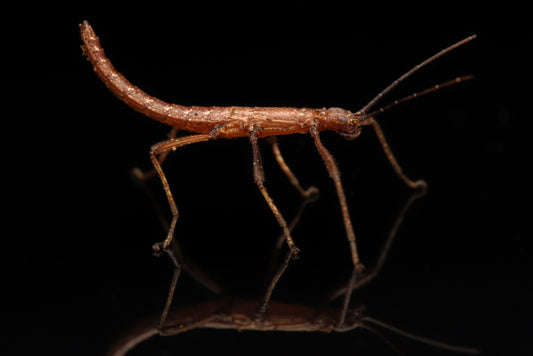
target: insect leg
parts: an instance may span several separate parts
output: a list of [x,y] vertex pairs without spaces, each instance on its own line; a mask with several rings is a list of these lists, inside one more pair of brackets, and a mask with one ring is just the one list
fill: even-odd
[[167,296],[167,298],[160,320],[158,329],[162,335],[165,325],[164,325],[171,305],[174,298],[176,286],[182,269],[207,289],[216,294],[222,294],[222,289],[219,284],[210,277],[182,253],[179,245],[176,240],[172,240],[170,247],[164,250],[169,256],[174,266],[174,271]]
[[[372,268],[368,268],[362,276],[350,287],[355,290],[366,284],[377,276],[384,264],[386,260],[394,239],[397,234],[397,232],[400,227],[407,212],[415,200],[424,195],[426,190],[422,189],[411,192],[409,196],[404,204],[401,208],[388,233],[388,235],[377,260],[375,264]],[[332,293],[329,299],[332,300],[346,293],[350,288],[348,283]]]
[[286,163],[280,151],[278,142],[275,136],[273,136],[268,138],[268,142],[272,145],[274,156],[280,167],[288,178],[292,184],[304,199],[312,198],[316,199],[315,195],[318,195],[318,188],[313,186],[309,187],[306,191],[300,184],[299,181],[290,168]]
[[[192,277],[198,282],[206,288],[216,294],[220,294],[222,292],[222,288],[213,280],[197,265],[183,254],[179,245],[176,240],[173,239],[171,243],[173,257],[171,257],[172,260],[177,259],[175,266],[178,260],[180,264],[183,268],[184,272],[188,273]],[[152,191],[148,186],[147,182],[139,180],[138,183],[145,192],[145,193],[151,201],[157,216],[161,224],[162,230],[167,233],[170,225],[158,199],[157,200]],[[166,253],[171,253],[170,249],[166,249]]]
[[278,269],[270,282],[266,292],[263,298],[262,302],[255,315],[256,320],[262,320],[267,308],[273,291],[277,283],[285,271],[294,255],[291,249],[290,251],[288,251],[284,260]]
[[212,138],[212,136],[207,134],[198,134],[165,141],[152,146],[150,153],[150,157],[153,165],[162,183],[173,216],[167,235],[166,239],[162,242],[157,243],[153,245],[154,252],[159,252],[163,249],[167,248],[172,240],[176,223],[178,218],[178,210],[174,200],[167,180],[157,156],[184,146],[195,143],[206,141]]
[[[174,296],[177,283],[182,269],[202,285],[214,293],[219,295],[222,291],[222,288],[194,263],[183,254],[177,241],[173,239],[169,248],[164,250],[169,256],[174,266],[174,272],[164,309],[160,318],[158,330],[162,332],[164,324]],[[141,187],[152,202],[154,209],[164,231],[168,232],[170,225],[158,199],[154,195],[148,184],[147,180],[156,175],[155,168],[145,174],[137,168],[140,175],[136,176],[137,182]],[[166,151],[164,154],[158,157],[160,165],[164,159],[170,151]],[[176,134],[177,129],[173,128],[169,136],[170,139],[174,139]]]
[[[137,181],[141,183],[146,181],[150,179],[156,175],[156,173],[155,169],[149,170],[151,171],[143,172],[139,167],[135,167],[132,171],[132,175]],[[169,134],[168,135],[168,139],[171,140],[175,139],[176,135],[177,135],[178,129],[177,127],[173,127]],[[166,159],[170,151],[167,151],[159,155],[158,160],[161,165]]]
[[424,189],[427,187],[427,183],[423,180],[414,181],[409,178],[403,173],[401,168],[394,156],[387,142],[383,132],[380,126],[376,120],[371,119],[370,123],[371,123],[378,138],[389,161],[396,174],[404,181],[407,186],[413,189]]
[[343,217],[345,228],[350,246],[354,267],[346,293],[339,321],[339,326],[341,326],[344,322],[348,309],[354,284],[358,278],[357,278],[364,270],[364,266],[360,261],[357,249],[355,237],[343,188],[340,176],[340,172],[333,157],[323,145],[320,139],[316,126],[312,126],[310,132],[314,139],[317,148],[325,163],[329,173],[335,184]]
[[323,145],[320,139],[318,131],[315,126],[311,126],[310,132],[315,141],[315,144],[326,165],[328,171],[334,182],[339,200],[345,228],[350,246],[352,258],[354,266],[358,273],[362,272],[364,270],[364,266],[360,261],[357,250],[356,241],[344,192],[340,176],[340,172],[333,157]]
[[[175,254],[173,249],[165,249],[165,250],[169,256],[173,263],[175,268],[174,271],[167,298],[162,314],[160,318],[158,326],[158,330],[162,330],[164,323],[166,319],[175,293],[175,289],[181,272],[181,265],[178,260]],[[172,245],[175,246],[175,243]]]
[[254,180],[265,200],[269,206],[283,231],[287,243],[293,255],[297,255],[299,251],[295,245],[286,222],[273,200],[268,193],[264,185],[264,174],[261,157],[257,140],[257,134],[254,127],[250,132],[249,136],[252,147],[253,159]]
[[[300,194],[302,196],[303,200],[296,214],[289,225],[289,231],[292,231],[298,222],[306,206],[317,199],[319,195],[319,191],[317,187],[311,186],[307,189],[305,189],[301,186],[299,181],[285,161],[281,153],[276,136],[273,136],[266,139],[271,145],[274,156],[280,167],[291,183]],[[281,248],[286,235],[282,234],[279,238],[276,245],[277,249]]]
[[279,279],[286,269],[292,257],[296,256],[299,252],[299,250],[295,245],[290,233],[287,223],[279,211],[273,200],[268,193],[264,185],[264,174],[261,157],[257,140],[257,130],[255,126],[254,128],[250,130],[249,137],[252,147],[254,180],[264,198],[277,220],[283,231],[284,236],[290,250],[289,251],[283,263],[276,273],[270,283],[261,305],[256,316],[258,318],[262,317],[266,309],[273,290]]

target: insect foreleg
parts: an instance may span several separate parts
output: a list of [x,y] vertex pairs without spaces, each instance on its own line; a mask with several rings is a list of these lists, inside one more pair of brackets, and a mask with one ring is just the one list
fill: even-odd
[[394,156],[387,142],[383,132],[380,126],[376,120],[372,118],[364,120],[369,122],[373,127],[375,132],[390,163],[396,174],[403,180],[406,185],[412,189],[423,189],[423,190],[427,187],[427,183],[423,180],[413,181],[403,173],[401,168]]
[[[366,284],[377,276],[381,270],[387,259],[389,251],[406,214],[409,209],[415,200],[419,198],[425,194],[425,189],[411,191],[411,194],[406,201],[395,219],[389,231],[386,239],[379,256],[374,266],[367,269],[363,275],[358,278],[353,284],[351,288],[355,290]],[[342,295],[344,295],[350,290],[350,282],[349,282],[337,290],[330,295],[329,299],[332,300]]]
[[344,322],[348,309],[354,284],[364,270],[364,266],[360,261],[357,249],[355,235],[351,221],[345,195],[340,177],[340,172],[333,157],[323,145],[320,139],[316,126],[312,126],[310,132],[314,139],[317,148],[325,163],[331,177],[334,181],[338,196],[342,214],[348,241],[349,241],[354,267],[345,296],[341,313],[338,323],[340,327]]
[[348,241],[349,241],[353,263],[356,270],[359,274],[365,269],[359,258],[356,244],[356,240],[352,225],[348,208],[340,176],[340,172],[333,157],[323,145],[320,139],[318,130],[317,130],[316,126],[312,126],[310,132],[315,141],[315,144],[326,165],[328,171],[334,182],[339,200],[340,205]]

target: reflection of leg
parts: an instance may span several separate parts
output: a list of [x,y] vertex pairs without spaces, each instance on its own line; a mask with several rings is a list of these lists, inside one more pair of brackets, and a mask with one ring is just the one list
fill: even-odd
[[462,346],[453,345],[446,343],[437,341],[424,337],[407,332],[389,324],[383,322],[379,320],[367,316],[363,316],[360,320],[366,323],[358,325],[372,332],[386,341],[389,346],[395,351],[399,353],[397,349],[383,336],[373,328],[369,326],[367,322],[372,323],[380,327],[388,330],[405,337],[419,342],[433,347],[455,352],[468,354],[477,355],[481,354],[481,351],[475,348]]
[[360,279],[357,282],[354,286],[354,288],[358,288],[367,283],[371,280],[376,277],[383,266],[386,260],[394,239],[403,221],[405,215],[415,200],[419,198],[425,194],[425,186],[423,189],[417,190],[410,195],[402,208],[399,212],[390,230],[382,250],[375,266],[371,269]]
[[[173,239],[171,245],[174,254],[174,258],[181,262],[179,265],[184,268],[182,269],[198,282],[213,293],[218,294],[222,293],[222,288],[192,261],[185,256],[183,254],[177,241]],[[162,227],[163,231],[167,232],[169,228],[169,223],[158,201],[144,180],[137,180],[137,182],[145,192],[151,201]]]
[[[216,317],[216,314],[211,315],[207,318],[203,320],[199,320],[194,323],[194,327],[191,325],[187,327],[181,323],[177,325],[165,325],[165,323],[175,292],[176,285],[180,275],[182,265],[180,263],[182,256],[177,243],[174,239],[170,247],[164,250],[169,256],[173,263],[175,268],[164,309],[159,321],[158,328],[159,334],[164,336],[169,335],[175,335],[197,327],[211,319]],[[210,279],[199,278],[194,274],[190,273],[207,288],[219,295],[222,289]],[[187,268],[187,264],[183,263],[184,270],[191,270]]]
[[368,270],[356,280],[354,278],[354,273],[347,284],[336,291],[330,296],[330,300],[334,299],[344,294],[344,302],[339,324],[340,327],[344,321],[349,305],[349,300],[353,291],[356,290],[377,276],[387,258],[390,248],[405,215],[413,202],[425,193],[425,189],[415,191],[410,195],[398,214],[389,232],[379,257],[374,267]]
[[275,274],[270,283],[264,296],[261,304],[256,313],[255,318],[259,320],[263,318],[264,314],[265,313],[273,291],[276,285],[280,278],[283,274],[288,266],[293,256],[294,256],[292,251],[288,251],[284,260]]
[[395,172],[405,183],[409,187],[413,189],[426,189],[427,183],[423,180],[413,181],[404,174],[402,170],[394,156],[386,140],[383,132],[380,126],[376,120],[372,119],[371,123],[381,144],[386,155],[391,165]]
[[[278,142],[275,136],[267,138],[272,146],[273,154],[280,167],[291,183],[300,194],[302,196],[303,200],[298,209],[297,212],[288,226],[289,231],[291,232],[299,221],[306,206],[317,199],[320,191],[315,186],[311,186],[306,190],[300,185],[299,181],[285,161],[280,151]],[[282,244],[285,239],[285,235],[281,234],[275,247],[281,248]]]
[[252,146],[254,179],[256,184],[277,220],[283,231],[283,234],[289,248],[290,249],[284,262],[275,275],[270,283],[261,305],[258,311],[257,317],[261,318],[265,311],[275,286],[289,264],[291,258],[297,255],[299,251],[291,237],[288,225],[264,186],[264,173],[257,138],[257,133],[255,128],[250,131],[249,139]]
[[222,288],[195,264],[184,256],[181,252],[179,245],[176,240],[172,240],[171,245],[164,250],[169,256],[175,267],[164,308],[159,323],[159,330],[161,331],[163,327],[174,296],[176,287],[182,268],[186,272],[198,282],[213,293],[218,294],[222,294]]
[[[168,294],[165,304],[158,326],[158,330],[162,330],[170,308],[175,293],[175,289],[181,272],[181,265],[178,260],[174,253],[174,248],[166,249],[165,250],[171,259],[175,267]],[[174,247],[176,243],[173,240],[172,247]]]
[[354,289],[354,285],[356,281],[357,275],[357,271],[355,267],[354,267],[350,278],[346,289],[345,295],[341,312],[338,323],[337,324],[338,327],[342,327],[346,318],[348,311],[351,299],[351,296]]

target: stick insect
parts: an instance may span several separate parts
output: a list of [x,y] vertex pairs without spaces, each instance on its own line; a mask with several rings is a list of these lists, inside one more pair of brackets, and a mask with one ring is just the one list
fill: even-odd
[[[367,330],[384,340],[393,350],[401,354],[380,330],[386,330],[428,345],[446,350],[468,354],[479,354],[479,350],[470,347],[458,346],[433,340],[404,331],[368,315],[364,306],[336,307],[327,304],[309,305],[271,301],[263,318],[256,318],[258,301],[239,299],[227,295],[215,300],[203,301],[170,309],[166,308],[156,328],[158,314],[146,317],[127,327],[108,350],[107,356],[123,356],[142,342],[156,335],[168,336],[181,334],[194,329],[226,329],[260,331],[285,331],[308,332],[348,332],[358,328]],[[358,289],[377,276],[384,264],[398,230],[407,212],[415,200],[425,193],[422,191],[414,191],[405,201],[392,225],[376,263],[372,268],[366,269],[355,284],[350,281],[340,292],[332,295],[330,301],[340,294],[350,293],[349,288]],[[167,308],[174,294],[174,290],[182,266],[202,285],[216,294],[224,295],[222,289],[202,271],[187,265],[187,263],[178,264],[180,251],[175,241],[165,250],[175,265],[174,277],[168,295]],[[339,324],[339,313],[341,313],[343,321]]]
[[[289,250],[283,266],[278,271],[269,284],[260,313],[264,312],[276,283],[284,272],[292,257],[298,256],[299,251],[291,235],[289,226],[264,185],[265,180],[258,139],[299,133],[311,135],[318,150],[335,185],[343,221],[354,267],[353,280],[364,271],[364,266],[359,257],[355,235],[338,167],[333,157],[323,144],[320,137],[320,132],[333,131],[348,139],[354,139],[360,135],[363,126],[372,126],[394,171],[410,189],[425,188],[426,182],[422,180],[412,180],[403,173],[386,140],[382,130],[375,117],[387,108],[370,111],[383,97],[404,80],[423,67],[452,50],[474,39],[475,35],[466,38],[444,49],[420,63],[394,81],[357,112],[353,112],[339,108],[320,109],[285,107],[215,107],[185,106],[170,104],[149,95],[131,83],[117,71],[105,55],[99,39],[88,22],[84,21],[80,26],[83,52],[92,64],[97,75],[111,91],[115,95],[132,108],[149,117],[172,127],[170,139],[151,146],[150,158],[155,170],[161,181],[172,213],[172,218],[165,241],[154,244],[153,249],[157,252],[167,249],[173,238],[179,212],[161,164],[170,152],[187,145],[218,139],[247,137],[251,145],[253,158],[253,174],[255,183],[278,222]],[[274,153],[279,165],[305,200],[317,190],[312,188],[304,189],[284,161],[279,150],[274,149]],[[470,76],[460,77],[420,93],[426,93],[451,84],[470,79]],[[177,129],[195,133],[184,137],[176,137]],[[409,100],[412,96],[401,100]]]

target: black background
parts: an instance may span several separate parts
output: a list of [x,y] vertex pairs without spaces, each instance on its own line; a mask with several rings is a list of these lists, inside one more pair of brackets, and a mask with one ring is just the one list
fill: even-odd
[[[459,75],[474,74],[477,80],[448,88],[397,107],[379,118],[393,151],[409,177],[426,179],[430,190],[408,211],[380,277],[354,294],[354,299],[367,306],[368,314],[408,331],[440,341],[476,347],[488,355],[526,355],[531,348],[532,318],[529,146],[529,50],[531,35],[517,15],[521,11],[487,11],[482,15],[449,5],[446,14],[440,8],[358,9],[266,6],[162,7],[144,3],[135,16],[91,5],[80,11],[64,7],[13,11],[11,20],[3,22],[3,120],[4,232],[1,259],[4,333],[1,342],[6,354],[28,354],[46,350],[57,354],[100,355],[135,321],[162,309],[172,271],[169,259],[151,255],[151,245],[165,237],[150,201],[130,177],[131,168],[150,169],[149,146],[164,139],[169,129],[131,110],[110,94],[81,55],[78,24],[89,19],[117,70],[151,95],[184,105],[341,107],[355,112],[395,78],[435,52],[475,32],[479,38],[422,69],[379,103],[383,104]],[[270,254],[280,230],[253,182],[250,146],[245,138],[194,145],[172,154],[165,166],[181,215],[175,233],[185,253],[233,296],[260,299]],[[274,300],[315,305],[350,276],[350,257],[333,185],[309,136],[297,135],[279,138],[285,158],[305,186],[319,186],[321,198],[309,207],[292,235],[302,251],[300,260],[292,263],[274,295]],[[371,267],[395,217],[409,193],[390,168],[374,134],[367,128],[356,141],[347,141],[330,132],[321,136],[340,167],[363,262]],[[136,355],[273,354],[394,354],[382,340],[365,331],[326,335],[197,330],[169,338],[154,337],[131,353]],[[261,144],[268,189],[288,220],[295,212],[300,199],[276,165],[267,144]],[[187,275],[180,279],[176,305],[214,297]],[[383,331],[393,344],[406,355],[450,354]],[[167,212],[158,181],[151,186]]]

